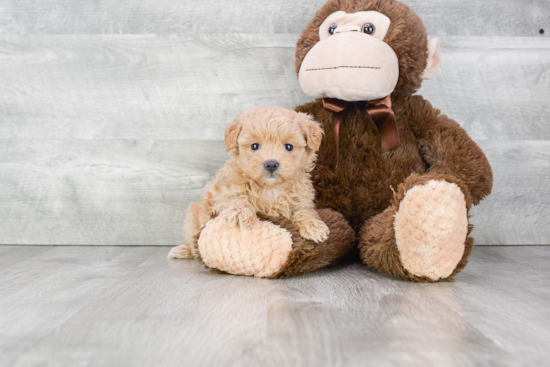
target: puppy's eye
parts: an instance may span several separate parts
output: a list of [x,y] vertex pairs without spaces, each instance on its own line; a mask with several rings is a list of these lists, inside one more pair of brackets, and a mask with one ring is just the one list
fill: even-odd
[[260,149],[260,145],[258,143],[253,143],[255,144],[252,144],[251,148],[254,152],[255,151]]
[[292,151],[294,147],[292,146],[294,145],[289,144],[285,144],[285,149],[290,152],[291,151]]
[[333,35],[335,31],[338,26],[336,24],[332,24],[329,28],[329,31],[328,31],[330,35]]
[[375,26],[373,24],[369,23],[368,23],[363,26],[363,32],[366,34],[370,35],[374,34],[375,30]]

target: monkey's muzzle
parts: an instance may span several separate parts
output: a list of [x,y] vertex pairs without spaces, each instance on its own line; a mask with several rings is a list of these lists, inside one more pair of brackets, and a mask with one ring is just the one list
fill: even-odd
[[394,91],[399,78],[399,67],[398,58],[394,50],[386,43],[374,37],[358,32],[346,32],[333,35],[317,43],[308,53],[304,59],[299,72],[299,82],[305,94],[315,99],[328,98],[334,98],[350,102],[374,100],[386,97]]

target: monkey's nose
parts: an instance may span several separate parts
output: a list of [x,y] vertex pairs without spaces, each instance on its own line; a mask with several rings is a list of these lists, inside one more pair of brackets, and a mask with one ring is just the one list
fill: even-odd
[[272,173],[278,170],[280,165],[279,166],[279,162],[275,160],[269,160],[265,162],[264,163],[264,168],[268,171]]

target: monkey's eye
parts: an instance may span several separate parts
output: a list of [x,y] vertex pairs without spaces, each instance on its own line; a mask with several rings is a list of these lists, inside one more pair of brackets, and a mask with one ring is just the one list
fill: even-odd
[[260,145],[258,143],[253,143],[255,144],[252,144],[251,148],[254,152],[255,151],[260,149]]
[[374,24],[368,23],[363,26],[363,32],[366,34],[370,35],[374,34],[375,30]]
[[337,24],[333,24],[329,27],[329,31],[328,31],[330,35],[333,35],[335,31],[338,26]]
[[294,145],[289,144],[285,144],[285,149],[290,152],[291,151],[292,151],[294,147],[292,146]]

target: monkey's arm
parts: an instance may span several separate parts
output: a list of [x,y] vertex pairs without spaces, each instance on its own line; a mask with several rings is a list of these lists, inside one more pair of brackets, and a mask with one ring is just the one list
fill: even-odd
[[443,115],[428,102],[419,96],[413,96],[410,101],[407,111],[413,132],[416,136],[420,153],[427,166],[427,173],[442,174],[453,176],[461,180],[468,189],[475,206],[490,193],[492,188],[493,176],[490,165],[485,155],[478,145],[473,141],[459,124]]

